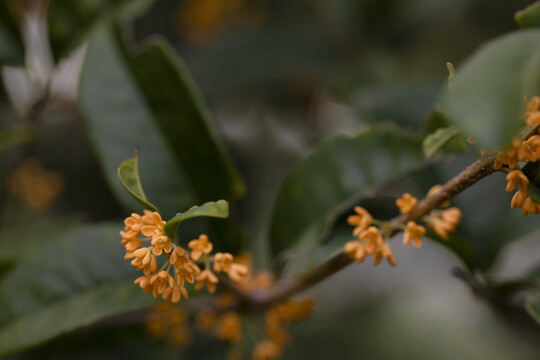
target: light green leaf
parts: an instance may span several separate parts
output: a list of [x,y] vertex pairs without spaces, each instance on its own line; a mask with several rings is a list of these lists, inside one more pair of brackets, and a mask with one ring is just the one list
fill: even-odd
[[118,169],[118,177],[120,181],[126,190],[139,202],[146,208],[156,212],[160,212],[153,204],[149,202],[143,190],[142,185],[140,180],[138,164],[138,151],[134,157],[123,162]]
[[196,217],[204,217],[227,218],[229,214],[229,205],[227,201],[223,200],[219,200],[216,202],[208,202],[200,206],[195,206],[189,209],[183,213],[179,213],[167,222],[164,228],[165,233],[171,238],[175,238],[176,231],[179,225],[185,220]]
[[425,159],[423,153],[420,139],[390,127],[386,127],[362,132],[353,136],[340,135],[320,145],[311,156],[300,162],[286,177],[280,189],[274,210],[271,228],[271,239],[274,253],[280,252],[291,246],[307,241],[316,243],[329,232],[339,214],[356,203],[363,197],[373,193],[379,186],[424,163]]
[[124,19],[134,17],[146,11],[154,2],[154,0],[102,0],[82,1],[60,0],[51,0],[48,9],[48,26],[50,43],[54,58],[57,60],[67,55],[85,41],[86,41],[94,28],[99,25],[100,21],[120,18]]
[[540,1],[537,1],[524,9],[519,11],[515,15],[515,20],[518,25],[523,28],[536,27],[540,27]]
[[27,256],[17,267],[4,278],[0,286],[0,356],[38,344],[64,333],[77,329],[109,316],[152,305],[155,301],[152,296],[144,293],[133,281],[138,277],[137,273],[123,257],[124,250],[120,243],[118,232],[121,224],[115,223],[80,227],[59,238],[52,240]]
[[443,110],[463,132],[465,137],[472,137],[480,147],[490,151],[504,148],[518,129],[525,125],[521,117],[524,106],[524,96],[529,97],[540,93],[540,31],[535,29],[529,29],[515,32],[497,39],[480,48],[464,65],[460,66],[459,76],[453,80],[451,90],[447,92],[443,99]]
[[540,297],[538,296],[531,296],[527,298],[525,305],[525,309],[530,316],[540,325]]
[[423,149],[425,154],[427,158],[431,158],[446,144],[451,140],[458,136],[460,133],[456,126],[448,126],[450,127],[440,128],[433,133],[429,135],[424,139],[423,144]]

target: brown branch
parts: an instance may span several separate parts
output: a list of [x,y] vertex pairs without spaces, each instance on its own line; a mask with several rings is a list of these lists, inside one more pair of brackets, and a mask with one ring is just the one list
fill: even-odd
[[[343,253],[341,253],[323,263],[313,271],[309,273],[299,275],[289,280],[277,284],[262,293],[260,291],[248,293],[237,291],[234,292],[240,296],[242,303],[249,307],[264,308],[271,305],[276,302],[284,300],[317,284],[341,270],[353,262],[353,260]],[[431,211],[435,209],[444,202],[452,198],[478,181],[494,172],[493,165],[496,155],[492,154],[482,157],[446,183],[434,194],[421,200],[410,214],[403,214],[396,217],[389,222],[393,234],[399,232],[408,221],[415,221],[420,219]],[[234,285],[228,283],[227,287],[234,290]]]

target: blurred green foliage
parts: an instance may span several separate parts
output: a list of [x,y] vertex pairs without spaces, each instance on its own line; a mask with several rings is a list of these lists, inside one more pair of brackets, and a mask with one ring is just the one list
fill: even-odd
[[[281,275],[307,271],[337,252],[352,236],[345,220],[357,203],[382,220],[396,215],[393,201],[405,191],[421,198],[432,185],[445,182],[478,157],[478,148],[502,149],[522,123],[523,96],[540,95],[539,30],[517,30],[511,16],[531,2],[448,1],[444,0],[238,1],[227,10],[205,7],[208,2],[186,0],[86,1],[14,2],[0,2],[0,64],[2,68],[0,107],[0,356],[15,353],[12,358],[171,358],[222,358],[228,346],[200,335],[188,351],[148,338],[141,329],[146,308],[155,302],[132,283],[137,274],[123,258],[119,235],[123,218],[142,209],[117,180],[117,168],[140,149],[138,169],[129,159],[120,170],[124,184],[145,203],[153,203],[167,220],[179,213],[169,225],[173,234],[179,222],[195,214],[229,219],[196,218],[181,225],[182,244],[206,231],[220,251],[251,250],[259,267],[283,270]],[[538,283],[530,280],[529,268],[514,282],[497,281],[496,269],[509,244],[537,234],[537,219],[510,209],[503,176],[497,173],[452,200],[465,214],[457,233],[446,243],[429,232],[426,237],[443,246],[426,249],[439,257],[445,247],[457,257],[453,260],[423,262],[426,267],[463,266],[470,278],[463,279],[473,293],[493,305],[504,298],[506,308],[494,306],[505,321],[501,333],[510,337],[508,344],[519,344],[521,358],[537,358],[539,349],[504,329],[514,325],[537,342],[538,330],[532,319],[538,320]],[[409,302],[394,298],[415,291],[416,279],[404,280],[403,288],[380,291],[400,275],[378,268],[366,270],[371,278],[360,286],[350,276],[329,281],[329,291],[315,289],[321,304],[311,329],[286,351],[285,358],[328,356],[317,344],[333,343],[340,358],[392,358],[399,354],[412,358],[443,358],[445,346],[410,331],[416,296]],[[44,170],[31,176],[46,176],[48,171],[61,174],[64,190],[46,210],[33,208],[14,192],[13,173],[30,158],[39,158]],[[537,27],[537,4],[515,15],[520,27]],[[505,355],[497,350],[497,335],[486,335],[478,343],[493,347],[490,357]],[[457,71],[448,89],[446,61],[453,62]],[[439,320],[436,335],[454,328]],[[433,351],[419,352],[406,347],[409,340],[418,348]],[[404,268],[404,274],[414,274],[414,261]],[[34,30],[46,25],[48,31],[39,37]],[[473,147],[462,140],[470,137],[477,142]],[[468,352],[454,347],[451,356]],[[392,343],[385,328],[399,338]],[[445,319],[442,308],[433,312]]]

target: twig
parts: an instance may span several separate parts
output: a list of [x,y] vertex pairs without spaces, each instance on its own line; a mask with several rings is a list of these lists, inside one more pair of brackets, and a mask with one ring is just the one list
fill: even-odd
[[[276,302],[284,300],[317,284],[346,267],[354,261],[343,253],[341,253],[323,263],[313,271],[309,273],[299,275],[292,279],[277,284],[263,292],[258,291],[249,293],[238,291],[232,283],[223,284],[240,296],[242,302],[249,307],[264,308],[269,306]],[[421,218],[444,202],[450,199],[488,175],[494,172],[493,165],[496,155],[491,154],[483,156],[456,176],[443,185],[439,191],[432,195],[427,197],[420,201],[412,212],[408,214],[403,214],[396,217],[389,222],[393,234],[397,233],[409,221],[414,221]]]

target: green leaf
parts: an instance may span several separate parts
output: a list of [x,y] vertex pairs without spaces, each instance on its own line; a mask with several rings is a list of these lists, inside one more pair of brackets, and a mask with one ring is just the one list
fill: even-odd
[[59,238],[49,242],[30,254],[11,272],[5,277],[0,285],[0,356],[40,343],[62,334],[90,324],[106,317],[132,310],[149,306],[155,303],[153,297],[144,293],[133,281],[139,275],[123,257],[124,250],[120,243],[118,232],[120,225],[115,223],[80,227]]
[[530,316],[540,325],[540,297],[538,296],[532,296],[528,297],[525,303],[525,309]]
[[49,37],[52,51],[54,57],[57,61],[71,52],[84,42],[99,23],[101,21],[120,18],[124,19],[134,17],[144,12],[153,4],[154,0],[102,0],[82,1],[60,0],[51,0],[49,5],[47,23],[48,21]]
[[47,219],[39,222],[35,220],[31,223],[27,223],[23,226],[9,227],[2,227],[0,234],[0,264],[8,264],[16,262],[23,258],[28,254],[31,254],[33,250],[60,236],[62,236],[71,231],[77,226],[80,220],[76,218],[62,218],[57,220],[53,219]]
[[139,148],[141,167],[140,176],[148,198],[160,208],[163,217],[172,217],[180,208],[188,208],[196,202],[191,189],[184,176],[178,168],[161,133],[155,124],[154,115],[148,106],[142,90],[134,79],[123,53],[109,27],[104,25],[95,30],[89,43],[81,78],[80,108],[106,177],[114,193],[130,212],[141,208],[118,180],[117,171],[119,164],[132,157],[134,149]]
[[179,213],[167,222],[164,228],[165,233],[171,238],[175,238],[176,231],[179,225],[185,220],[196,217],[204,217],[227,218],[229,214],[229,205],[227,201],[223,200],[219,200],[216,202],[208,202],[200,206],[195,206],[189,209],[183,213]]
[[[138,54],[132,54],[120,44],[119,39],[109,26],[104,25],[96,29],[91,39],[82,76],[81,108],[89,125],[90,132],[106,174],[115,192],[128,208],[134,208],[134,202],[116,179],[116,168],[121,162],[130,157],[134,148],[140,148],[141,166],[140,176],[148,199],[160,209],[163,218],[170,218],[181,209],[186,209],[195,204],[220,199],[231,201],[243,191],[243,184],[216,136],[208,112],[179,59],[161,42],[148,43]],[[233,252],[238,250],[241,239],[240,229],[231,220],[215,222],[206,218],[203,225],[209,225],[210,236],[220,239],[214,245],[218,248]]]
[[378,187],[425,162],[420,139],[409,135],[390,127],[385,127],[362,132],[353,136],[340,135],[320,145],[313,154],[298,164],[286,177],[279,191],[271,226],[271,240],[274,253],[280,252],[291,246],[307,241],[316,243],[330,231],[339,213],[353,205],[363,197],[373,193]]
[[536,27],[540,27],[540,1],[537,1],[524,9],[519,11],[515,15],[515,20],[518,25],[523,28]]
[[118,169],[118,177],[120,181],[126,190],[140,203],[146,208],[156,212],[160,212],[153,204],[149,202],[143,190],[142,185],[140,180],[138,164],[138,151],[133,158],[127,160],[122,163]]
[[8,1],[0,1],[0,65],[7,64],[24,64],[24,45],[22,35],[21,36],[19,25],[14,15],[14,13]]
[[425,154],[427,158],[431,158],[446,144],[451,140],[458,136],[459,136],[460,132],[456,126],[448,126],[450,127],[439,128],[433,133],[429,135],[424,139],[423,144],[423,149]]
[[148,104],[155,117],[156,122],[160,128],[178,163],[196,194],[199,203],[221,198],[231,200],[244,192],[244,185],[237,171],[216,134],[210,113],[203,100],[199,90],[189,74],[184,64],[168,43],[161,39],[156,38],[145,43],[140,52],[130,57],[131,67]]
[[524,122],[520,119],[524,108],[524,96],[529,96],[540,94],[540,36],[540,30],[531,29],[512,33],[490,42],[478,50],[464,65],[459,68],[459,76],[453,80],[452,87],[443,98],[443,111],[462,129],[464,136],[473,138],[479,146],[487,150],[496,150],[504,148]]

